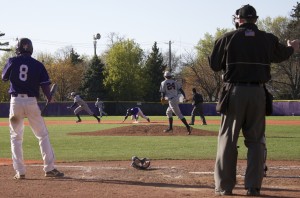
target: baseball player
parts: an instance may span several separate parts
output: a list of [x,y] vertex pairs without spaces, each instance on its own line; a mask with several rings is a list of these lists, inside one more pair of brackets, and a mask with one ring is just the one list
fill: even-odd
[[87,112],[89,115],[94,116],[97,120],[99,124],[100,122],[100,118],[93,113],[87,104],[79,95],[74,92],[73,92],[70,94],[72,98],[73,96],[74,101],[73,105],[66,108],[70,109],[77,105],[79,106],[74,110],[74,114],[77,116],[78,120],[75,122],[78,123],[82,121],[80,117],[79,112],[83,110]]
[[191,114],[191,123],[190,121],[189,125],[194,125],[195,119],[195,115],[197,111],[199,112],[201,120],[202,120],[202,125],[207,125],[205,117],[203,111],[203,96],[195,90],[197,89],[195,88],[192,89],[193,94],[193,98],[192,103],[193,108]]
[[145,119],[149,122],[150,122],[150,119],[146,116],[145,116],[142,111],[139,107],[135,107],[133,108],[127,109],[126,115],[123,121],[123,122],[129,117],[127,116],[131,116],[132,120],[135,120],[133,121],[137,122],[139,117],[140,116]]
[[161,100],[168,100],[169,105],[166,112],[169,122],[169,128],[163,131],[166,132],[172,132],[173,130],[173,113],[181,120],[186,127],[189,135],[191,134],[192,128],[193,127],[189,126],[186,120],[182,114],[180,109],[179,106],[179,91],[184,97],[184,101],[185,99],[185,93],[176,81],[172,79],[172,75],[169,71],[165,71],[164,75],[165,79],[165,80],[161,82],[160,90],[159,90],[161,94]]
[[97,101],[95,103],[95,107],[98,109],[100,117],[101,119],[102,115],[108,116],[106,115],[109,115],[105,112],[104,111],[104,105],[103,101],[100,100],[100,98],[97,98]]
[[63,177],[64,175],[55,168],[54,163],[55,159],[53,150],[49,139],[48,130],[46,126],[37,102],[40,87],[47,98],[48,102],[52,102],[52,97],[50,93],[50,86],[51,82],[49,78],[48,73],[42,63],[31,57],[33,50],[33,46],[31,40],[27,38],[21,38],[16,48],[16,57],[9,58],[2,72],[2,81],[10,81],[10,87],[8,92],[11,96],[10,102],[9,119],[9,124],[13,166],[16,173],[13,179],[25,179],[26,167],[24,166],[23,155],[23,150],[24,118],[27,117],[32,131],[39,141],[39,145],[43,161],[44,161],[43,169],[46,177]]

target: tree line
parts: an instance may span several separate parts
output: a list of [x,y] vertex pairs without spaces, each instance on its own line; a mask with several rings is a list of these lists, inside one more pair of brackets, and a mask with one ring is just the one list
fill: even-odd
[[[99,56],[87,57],[78,55],[75,50],[70,47],[66,47],[55,54],[40,53],[36,54],[36,58],[44,64],[49,73],[52,82],[58,84],[58,91],[55,97],[56,101],[66,101],[70,100],[70,93],[74,91],[82,95],[85,100],[92,101],[97,98],[108,101],[136,101],[157,102],[161,99],[159,91],[160,83],[164,80],[163,75],[164,71],[168,70],[169,54],[163,54],[155,41],[150,52],[146,52],[132,39],[122,38],[112,32],[110,36],[111,42],[105,52]],[[216,73],[211,70],[208,63],[208,57],[213,47],[215,40],[223,34],[234,29],[224,28],[218,28],[214,34],[206,33],[195,46],[195,50],[180,55],[180,57],[173,53],[171,57],[172,63],[172,71],[176,79],[181,82],[188,98],[190,98],[192,88],[194,87],[202,94],[207,102],[214,102],[218,100],[217,96],[222,83],[221,73]],[[299,54],[295,54],[288,60],[278,64],[271,64],[272,80],[266,85],[277,99],[293,100],[300,99],[300,59]],[[259,20],[257,24],[260,29],[273,33],[279,38],[280,42],[285,44],[287,39],[291,39],[300,38],[300,5],[297,1],[297,6],[294,6],[289,17],[283,17],[281,16],[274,18],[267,17]],[[0,85],[0,102],[8,102],[10,97],[7,92],[9,84],[1,82]],[[14,56],[14,48],[10,49],[3,49],[6,51],[0,60],[2,70],[8,57]],[[0,44],[6,46],[8,42]],[[4,36],[3,32],[0,36]]]

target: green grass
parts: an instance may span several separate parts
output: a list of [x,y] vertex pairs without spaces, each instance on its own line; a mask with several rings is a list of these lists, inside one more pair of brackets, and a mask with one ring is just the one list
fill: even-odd
[[[86,161],[109,160],[127,160],[135,155],[141,157],[148,157],[152,159],[215,159],[217,143],[217,137],[191,136],[80,136],[68,135],[72,132],[89,132],[124,126],[124,124],[83,124],[85,123],[77,124],[70,125],[48,125],[50,140],[54,150],[57,160],[62,161]],[[299,126],[283,125],[267,125],[266,131],[268,152],[268,159],[277,160],[300,160],[300,131]],[[27,125],[25,129],[23,146],[25,159],[41,160],[41,157],[37,140]],[[11,158],[9,132],[8,126],[0,126],[0,158]],[[219,124],[210,123],[210,121],[220,120],[220,116],[206,116],[209,125],[205,126],[199,125],[194,125],[194,128],[209,130],[218,133]],[[243,137],[239,137],[239,159],[246,159],[246,149],[243,142]],[[267,119],[278,120],[299,120],[298,116],[287,116],[283,117],[276,116],[272,117],[267,117]],[[59,120],[63,121],[68,120],[75,121],[76,117],[46,117],[45,120]],[[110,116],[102,118],[105,120],[117,120],[122,121],[123,116]],[[151,121],[162,120],[167,121],[166,117],[162,116],[150,116]],[[83,120],[94,120],[94,118],[83,116]],[[0,122],[8,121],[8,118],[0,118]],[[188,121],[190,116],[186,116]]]

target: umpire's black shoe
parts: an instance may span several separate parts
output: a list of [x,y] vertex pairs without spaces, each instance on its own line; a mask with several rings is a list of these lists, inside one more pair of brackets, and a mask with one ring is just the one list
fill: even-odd
[[248,188],[247,192],[247,196],[260,196],[260,189],[256,188]]
[[147,121],[150,122],[150,120],[151,119],[147,118]]
[[194,125],[194,123],[189,123],[189,125]]

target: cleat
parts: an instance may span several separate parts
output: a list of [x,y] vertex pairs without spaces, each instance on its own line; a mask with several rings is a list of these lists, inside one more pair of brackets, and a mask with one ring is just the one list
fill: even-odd
[[76,123],[80,123],[81,121],[82,120],[77,120]]
[[192,127],[188,126],[188,130],[187,128],[188,132],[188,135],[190,135],[192,131]]
[[194,123],[189,123],[189,125],[194,125]]
[[203,123],[202,125],[207,125],[207,123]]
[[232,191],[220,190],[222,191],[216,191],[215,194],[217,196],[228,196],[233,195]]
[[169,132],[173,132],[173,129],[167,128],[169,129],[166,129],[162,132],[168,133]]
[[17,180],[21,180],[25,179],[25,175],[24,174],[22,175],[17,174],[12,178]]
[[97,118],[98,123],[100,123],[101,119],[100,121],[100,118]]
[[151,119],[147,118],[147,121],[150,122],[150,120]]
[[56,169],[51,170],[53,171],[49,171],[45,173],[45,177],[63,177],[64,175],[65,174],[60,172]]

